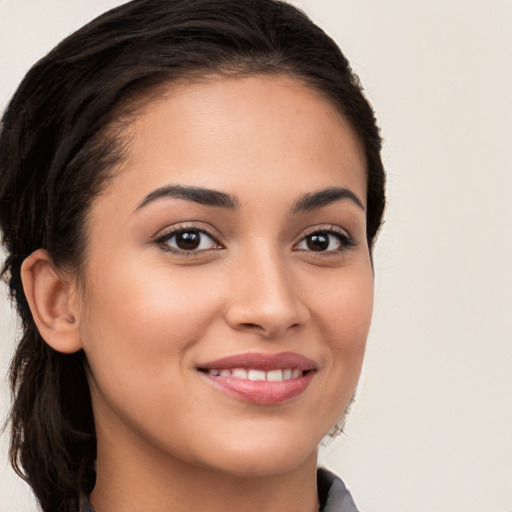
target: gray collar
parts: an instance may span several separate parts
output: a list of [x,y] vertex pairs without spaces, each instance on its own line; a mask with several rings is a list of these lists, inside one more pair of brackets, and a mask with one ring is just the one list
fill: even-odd
[[[320,512],[358,512],[350,493],[346,488],[341,479],[329,471],[323,468],[319,468],[317,472],[317,481],[320,504]],[[80,507],[79,512],[94,512],[93,508],[86,496],[82,496],[80,503]]]

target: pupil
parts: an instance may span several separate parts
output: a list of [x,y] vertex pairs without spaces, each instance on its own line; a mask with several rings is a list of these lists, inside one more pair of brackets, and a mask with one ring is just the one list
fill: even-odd
[[199,232],[193,231],[183,232],[176,235],[176,243],[179,248],[183,250],[191,250],[195,249],[199,246],[200,242],[200,236]]
[[307,245],[310,250],[317,251],[323,251],[327,249],[329,245],[329,236],[325,233],[318,233],[308,237],[307,241]]

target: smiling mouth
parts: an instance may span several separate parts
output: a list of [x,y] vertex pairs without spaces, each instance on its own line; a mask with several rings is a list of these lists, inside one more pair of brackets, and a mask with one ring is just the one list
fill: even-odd
[[239,354],[200,365],[196,368],[214,388],[240,401],[261,405],[278,405],[302,394],[308,387],[318,370],[316,363],[312,360],[295,353],[287,352],[273,355],[257,353]]

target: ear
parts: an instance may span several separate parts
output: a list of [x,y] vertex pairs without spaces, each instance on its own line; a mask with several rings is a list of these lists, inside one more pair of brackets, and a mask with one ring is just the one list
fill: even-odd
[[48,345],[61,353],[74,353],[82,348],[77,319],[75,288],[73,277],[54,267],[50,256],[46,250],[39,249],[24,260],[21,269],[21,277],[24,291],[34,320],[39,332]]

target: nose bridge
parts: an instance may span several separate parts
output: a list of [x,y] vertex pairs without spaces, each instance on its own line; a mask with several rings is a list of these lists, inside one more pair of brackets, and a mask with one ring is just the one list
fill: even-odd
[[229,324],[236,329],[248,329],[255,330],[266,336],[275,336],[284,332],[290,328],[301,325],[308,319],[308,313],[298,294],[298,284],[293,277],[289,263],[276,247],[268,247],[260,244],[257,250],[242,254],[236,265],[237,269],[232,275],[232,291],[227,318]]

